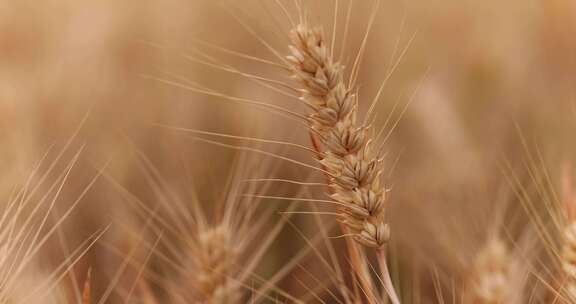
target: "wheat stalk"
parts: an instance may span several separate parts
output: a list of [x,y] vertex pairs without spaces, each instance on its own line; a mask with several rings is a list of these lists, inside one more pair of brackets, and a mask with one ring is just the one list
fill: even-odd
[[[319,160],[327,175],[331,198],[339,204],[337,215],[345,235],[350,235],[357,243],[380,250],[379,258],[384,259],[383,248],[390,236],[390,229],[385,220],[386,198],[386,189],[381,180],[383,159],[372,150],[369,125],[357,122],[358,108],[358,101],[353,89],[346,84],[343,75],[344,67],[333,58],[325,39],[321,28],[311,28],[305,24],[300,24],[290,32],[291,45],[290,46],[291,55],[287,57],[293,76],[301,85],[301,98],[312,110],[308,117],[312,145],[318,153]],[[377,297],[373,294],[370,273],[367,269],[364,253],[352,243],[348,242],[350,258],[367,298],[371,303]],[[385,287],[393,302],[400,303],[391,283],[387,269],[383,268]],[[385,259],[380,263],[385,266]]]

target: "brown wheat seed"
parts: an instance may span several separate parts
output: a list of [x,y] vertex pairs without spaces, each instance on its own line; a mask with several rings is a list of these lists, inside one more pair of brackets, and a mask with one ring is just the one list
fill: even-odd
[[367,246],[380,248],[388,241],[390,233],[389,226],[385,222],[386,190],[380,178],[382,171],[382,159],[372,149],[368,126],[357,122],[358,101],[354,91],[345,84],[342,65],[333,59],[320,28],[311,28],[302,24],[291,31],[290,36],[292,43],[290,47],[291,53],[287,58],[291,65],[293,76],[302,86],[301,97],[313,110],[309,117],[311,131],[321,144],[320,162],[329,174],[330,196],[341,205],[338,211],[340,220],[358,242]]

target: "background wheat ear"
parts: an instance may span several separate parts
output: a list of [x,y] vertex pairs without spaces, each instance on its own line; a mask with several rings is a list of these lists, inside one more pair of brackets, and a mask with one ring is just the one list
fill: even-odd
[[[173,183],[162,175],[150,159],[142,155],[144,175],[154,177],[147,180],[156,191],[157,196],[150,207],[120,184],[114,183],[136,211],[133,218],[135,224],[125,230],[138,240],[148,253],[134,264],[141,274],[134,290],[139,290],[132,298],[151,303],[177,302],[226,304],[245,303],[250,300],[256,303],[268,303],[276,298],[287,299],[292,303],[302,303],[277,285],[299,264],[292,261],[278,261],[281,265],[269,272],[262,271],[262,266],[277,262],[268,258],[274,251],[277,237],[282,233],[290,215],[282,216],[277,213],[278,209],[264,203],[255,193],[271,185],[260,182],[249,182],[255,177],[267,173],[275,163],[268,162],[247,152],[231,153],[233,160],[229,167],[226,178],[218,178],[214,188],[215,193],[206,196],[209,200],[200,198],[200,191],[209,191],[196,187],[195,178],[183,184]],[[127,222],[125,213],[117,220]],[[141,221],[145,221],[145,229],[140,227]],[[138,219],[135,214],[143,217]]]
[[563,292],[568,299],[576,300],[576,223],[570,223],[565,228],[563,232],[560,258],[563,275],[562,286]]
[[575,205],[576,201],[574,196],[572,175],[569,164],[564,164],[561,179],[562,204],[564,217],[563,218],[564,227],[560,227],[560,247],[559,260],[561,268],[561,273],[559,292],[565,298],[569,301],[576,301],[576,234]]
[[511,268],[512,258],[506,243],[499,238],[495,237],[488,240],[486,244],[477,254],[474,260],[465,291],[465,295],[467,303],[487,304],[492,303],[504,303],[511,279]]
[[192,284],[198,287],[200,292],[205,300],[215,304],[238,303],[242,298],[238,285],[234,282],[232,277],[239,262],[238,252],[239,248],[235,247],[233,243],[234,234],[226,224],[220,224],[214,227],[207,227],[200,231],[197,240],[196,249],[190,252],[197,270],[193,278],[196,282]]

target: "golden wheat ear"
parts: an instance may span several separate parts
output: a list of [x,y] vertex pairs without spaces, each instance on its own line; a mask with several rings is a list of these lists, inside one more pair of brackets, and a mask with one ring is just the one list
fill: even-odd
[[382,161],[371,150],[367,127],[356,123],[357,100],[350,89],[346,87],[342,73],[344,67],[332,61],[321,28],[311,29],[302,24],[291,31],[291,56],[286,57],[293,63],[293,75],[304,87],[302,98],[315,109],[309,116],[312,137],[320,143],[320,162],[326,168],[331,190],[331,197],[343,205],[339,210],[340,220],[356,241],[371,247],[382,247],[389,238],[389,229],[384,220],[385,200],[385,189],[380,178]]
[[[374,149],[372,133],[369,126],[358,120],[358,99],[354,91],[345,80],[343,66],[335,60],[321,28],[312,28],[305,21],[290,31],[290,55],[286,57],[291,66],[292,76],[300,84],[301,98],[313,110],[308,115],[309,126],[312,145],[316,150],[321,164],[326,172],[329,196],[340,206],[337,210],[339,220],[344,234],[360,244],[377,250],[382,261],[379,265],[386,266],[383,248],[390,238],[390,228],[385,219],[387,199],[386,194],[387,190],[382,181],[383,159]],[[369,272],[366,265],[366,257],[356,245],[348,242],[349,255],[369,301],[375,298]],[[398,304],[399,300],[392,286],[387,268],[383,267],[383,282],[393,302]],[[350,84],[354,82],[357,66],[355,65]]]

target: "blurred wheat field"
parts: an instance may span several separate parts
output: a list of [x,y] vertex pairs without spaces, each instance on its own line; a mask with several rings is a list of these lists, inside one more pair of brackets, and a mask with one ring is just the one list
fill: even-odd
[[21,0],[0,2],[0,167],[5,176],[0,186],[0,303],[557,303],[576,303],[576,225],[572,174],[576,161],[573,137],[576,121],[574,95],[576,36],[576,4],[569,0],[505,1],[216,0],[115,1]]

